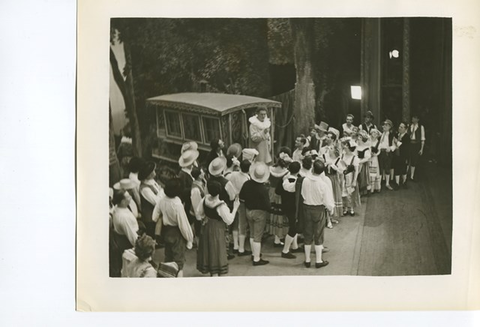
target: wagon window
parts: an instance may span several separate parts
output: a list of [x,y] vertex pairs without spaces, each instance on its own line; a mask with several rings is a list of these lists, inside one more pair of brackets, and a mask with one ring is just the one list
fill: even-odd
[[171,112],[167,111],[165,111],[166,124],[167,128],[167,134],[170,136],[177,137],[181,138],[182,136],[180,122],[180,118],[178,113]]
[[219,119],[215,118],[211,118],[203,117],[203,124],[204,130],[205,142],[208,143],[212,140],[216,138],[221,138],[220,133],[220,124]]
[[200,120],[199,116],[187,114],[183,114],[183,118],[184,134],[185,139],[201,142],[202,141],[201,137],[200,126]]

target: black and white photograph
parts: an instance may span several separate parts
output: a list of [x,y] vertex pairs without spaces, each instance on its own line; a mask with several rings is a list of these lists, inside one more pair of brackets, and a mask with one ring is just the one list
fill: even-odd
[[102,241],[108,244],[108,275],[113,278],[189,278],[271,276],[413,276],[450,275],[452,270],[453,190],[452,155],[453,122],[452,107],[452,40],[453,26],[451,17],[400,17],[293,18],[138,18],[116,17],[110,19],[108,109],[108,149],[109,217],[103,221],[110,226]]

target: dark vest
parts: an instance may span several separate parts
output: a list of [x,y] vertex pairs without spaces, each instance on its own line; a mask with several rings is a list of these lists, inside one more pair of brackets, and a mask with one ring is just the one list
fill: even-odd
[[196,183],[192,183],[192,189],[195,188],[197,188],[200,192],[202,199],[205,196],[205,192],[203,188],[197,184]]
[[[289,217],[295,215],[296,209],[296,192],[288,192],[284,190],[283,190],[281,195],[281,199],[282,209],[283,213]],[[290,178],[288,180],[293,183],[294,179],[295,178]],[[282,182],[283,184],[283,179]]]
[[365,153],[368,149],[369,150],[371,149],[367,147],[366,149],[365,147],[365,149],[361,151],[357,150],[357,154],[360,159],[364,159],[365,155]]
[[319,145],[320,141],[314,136],[312,136],[311,139],[309,146],[310,149],[314,149],[318,151],[319,147]]
[[373,129],[377,129],[375,125],[373,124],[369,127],[367,127],[365,123],[362,123],[362,130],[369,132],[367,133],[370,134],[370,131]]
[[304,228],[303,220],[304,222],[303,215],[303,202],[304,200],[302,194],[301,196],[301,191],[303,183],[304,177],[300,176],[297,179],[295,187],[295,204],[296,202],[295,211],[295,217],[297,221],[297,229],[302,232],[303,232],[303,226]]
[[222,188],[222,189],[219,195],[219,199],[225,202],[231,211],[232,211],[233,207],[233,202],[230,201],[230,198],[227,191],[226,191],[225,187],[228,182],[228,181],[225,177],[221,176],[212,176],[211,175],[210,180],[219,182],[221,184]]
[[[388,145],[390,146],[394,145],[393,144],[394,133],[391,131],[389,131],[388,140]],[[383,134],[383,132],[380,136],[379,141],[380,142],[382,138]],[[378,145],[381,143],[378,143],[377,147],[378,149]]]
[[152,222],[152,216],[154,208],[154,206],[141,195],[142,190],[145,188],[150,188],[155,195],[159,194],[158,193],[158,192],[153,186],[145,184],[142,182],[140,185],[141,205],[142,215],[142,219],[144,223],[148,223]]
[[[421,142],[421,133],[422,125],[418,124],[417,128],[415,132],[415,140],[414,140],[417,144],[417,142]],[[411,130],[411,126],[408,131],[410,136]]]
[[223,221],[223,220],[216,210],[218,207],[222,205],[221,203],[216,206],[213,208],[208,207],[205,203],[205,200],[203,204],[205,214],[208,218],[216,220]]

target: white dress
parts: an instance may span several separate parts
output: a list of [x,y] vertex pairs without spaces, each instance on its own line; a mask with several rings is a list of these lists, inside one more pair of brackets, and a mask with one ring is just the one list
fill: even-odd
[[255,148],[259,153],[257,157],[256,156],[256,161],[260,161],[269,164],[272,160],[270,153],[271,151],[271,138],[269,133],[264,133],[265,129],[271,128],[271,121],[267,116],[262,123],[256,116],[249,117],[250,127],[249,129],[250,133],[250,137],[251,147]]

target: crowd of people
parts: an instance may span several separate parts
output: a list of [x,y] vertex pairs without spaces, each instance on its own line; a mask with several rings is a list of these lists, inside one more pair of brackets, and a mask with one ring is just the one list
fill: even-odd
[[[156,248],[164,248],[164,262],[176,277],[182,277],[186,251],[194,249],[196,253],[196,269],[202,273],[217,276],[228,274],[228,261],[238,256],[250,256],[253,267],[270,264],[262,256],[262,244],[267,236],[274,235],[273,246],[279,249],[282,258],[288,260],[303,254],[305,267],[311,267],[312,246],[315,253],[315,267],[320,268],[329,264],[322,255],[329,250],[324,245],[325,228],[334,228],[342,216],[354,216],[361,205],[361,197],[382,191],[382,184],[390,192],[406,186],[409,180],[415,180],[415,167],[424,150],[425,131],[417,116],[413,116],[411,124],[402,121],[395,132],[393,122],[388,119],[382,123],[381,130],[374,125],[372,112],[367,112],[361,125],[354,127],[352,115],[347,115],[346,121],[339,130],[322,121],[314,126],[308,136],[300,135],[296,138],[294,150],[282,145],[274,157],[271,156],[270,121],[264,108],[259,108],[255,116],[250,118],[250,143],[247,149],[236,143],[227,147],[222,139],[211,140],[211,150],[203,162],[199,162],[200,153],[195,142],[183,143],[178,162],[180,172],[161,183],[156,179],[156,163],[135,157],[122,156],[125,177],[110,188],[110,275],[129,277],[156,277],[162,269],[151,260]],[[126,153],[123,140],[118,152]]]

